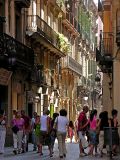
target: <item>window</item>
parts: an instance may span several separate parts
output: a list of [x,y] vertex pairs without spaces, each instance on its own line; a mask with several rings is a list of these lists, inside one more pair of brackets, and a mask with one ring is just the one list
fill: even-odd
[[18,15],[16,15],[15,20],[16,24],[15,33],[15,38],[19,41],[23,40],[22,39],[21,28],[21,17]]

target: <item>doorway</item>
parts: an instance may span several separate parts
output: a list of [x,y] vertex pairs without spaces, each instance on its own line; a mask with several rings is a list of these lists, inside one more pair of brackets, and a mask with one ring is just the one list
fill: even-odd
[[33,103],[28,103],[28,115],[31,119],[33,115]]
[[4,110],[7,116],[8,110],[8,86],[0,85],[0,110]]

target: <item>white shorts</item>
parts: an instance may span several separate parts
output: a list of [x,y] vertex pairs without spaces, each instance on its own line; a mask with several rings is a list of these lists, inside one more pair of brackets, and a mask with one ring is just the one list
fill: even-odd
[[88,143],[84,133],[83,131],[79,131],[78,133],[79,137],[79,142],[83,143],[82,144],[82,146],[84,149],[88,147]]

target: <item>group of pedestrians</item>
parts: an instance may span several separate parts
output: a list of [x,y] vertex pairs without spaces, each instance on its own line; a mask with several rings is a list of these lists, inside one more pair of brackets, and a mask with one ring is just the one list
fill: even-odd
[[[33,140],[34,140],[33,144],[33,148],[35,149],[37,143],[38,152],[40,155],[41,157],[43,154],[42,145],[47,145],[49,150],[49,154],[51,158],[52,157],[54,152],[54,145],[56,137],[58,139],[58,143],[59,153],[60,158],[66,157],[66,148],[65,144],[66,134],[67,132],[66,127],[68,127],[69,122],[67,118],[67,111],[65,109],[61,109],[59,115],[58,113],[54,113],[52,118],[49,117],[49,110],[45,110],[42,116],[39,117],[37,121],[37,117],[32,119],[32,126],[34,126],[33,135]],[[38,123],[39,125],[39,134],[36,134]]]
[[[83,111],[79,114],[78,121],[78,134],[79,140],[80,156],[82,157],[88,155],[94,156],[94,149],[95,151],[95,155],[98,154],[99,154],[101,158],[103,155],[103,150],[105,147],[108,152],[109,152],[106,145],[104,143],[104,129],[107,127],[112,127],[116,128],[119,126],[118,123],[117,117],[118,111],[114,109],[113,109],[111,113],[112,113],[112,117],[110,119],[108,116],[108,112],[106,111],[104,111],[99,114],[99,118],[97,118],[97,110],[93,109],[90,113],[88,120],[86,115],[89,110],[88,106],[84,106],[83,109]],[[112,153],[115,155],[117,152],[117,145],[113,145],[112,149]],[[85,150],[89,145],[89,152],[86,154]],[[118,143],[119,141],[119,137],[117,134],[118,138]]]
[[[94,156],[94,152],[95,150],[95,155],[99,153],[99,154],[102,158],[103,154],[103,148],[107,148],[104,143],[104,128],[107,127],[112,127],[116,128],[119,126],[117,117],[118,111],[114,109],[113,109],[111,113],[112,117],[110,119],[108,116],[108,112],[106,111],[101,112],[98,117],[97,112],[98,111],[94,109],[91,111],[89,111],[89,108],[87,105],[83,106],[83,110],[78,116],[75,122],[69,121],[67,117],[67,112],[65,109],[61,109],[59,113],[54,113],[52,118],[49,116],[50,112],[49,110],[44,110],[43,115],[38,115],[35,111],[33,114],[33,118],[31,119],[27,116],[23,110],[21,111],[13,111],[13,118],[11,122],[12,126],[11,128],[13,133],[13,146],[14,148],[13,153],[16,154],[20,154],[28,151],[28,147],[29,137],[30,133],[32,135],[33,151],[37,151],[41,157],[44,153],[43,152],[43,146],[46,145],[48,146],[49,154],[50,157],[53,157],[55,140],[57,137],[58,143],[59,155],[60,159],[61,159],[65,158],[67,153],[66,148],[66,137],[71,139],[70,140],[71,144],[73,140],[73,136],[74,136],[75,142],[80,144],[79,145],[80,153],[80,157],[86,156],[87,155]],[[6,118],[4,113],[1,109],[0,114],[0,154],[4,153],[4,148],[6,133]],[[117,145],[113,145],[112,149],[112,153],[115,154],[117,153]],[[87,147],[89,148],[89,152],[88,153],[84,152]]]
[[66,157],[66,149],[65,142],[67,130],[67,129],[65,128],[69,126],[69,122],[67,118],[67,112],[65,109],[61,109],[59,115],[58,113],[54,113],[52,118],[48,115],[50,114],[49,110],[45,110],[41,116],[37,115],[36,111],[35,113],[34,111],[33,117],[30,121],[30,117],[26,116],[24,111],[18,112],[20,111],[16,112],[14,110],[14,117],[12,121],[13,141],[14,151],[13,149],[14,154],[19,154],[28,151],[28,142],[30,132],[32,134],[33,150],[33,151],[37,151],[41,157],[43,154],[43,148],[42,150],[43,145],[47,145],[49,150],[49,156],[52,157],[54,152],[53,150],[56,137],[57,137],[58,141],[58,145],[60,158]]

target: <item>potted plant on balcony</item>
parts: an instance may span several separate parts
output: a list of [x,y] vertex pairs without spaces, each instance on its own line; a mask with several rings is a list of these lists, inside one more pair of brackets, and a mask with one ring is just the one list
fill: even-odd
[[60,50],[65,53],[69,53],[70,51],[70,43],[69,43],[67,38],[62,34],[58,34],[58,36],[57,45]]

